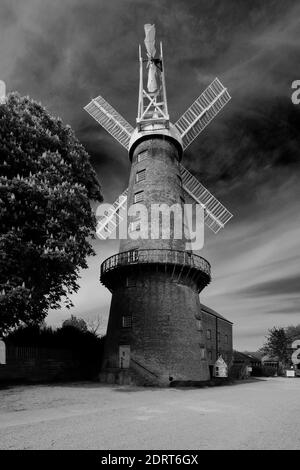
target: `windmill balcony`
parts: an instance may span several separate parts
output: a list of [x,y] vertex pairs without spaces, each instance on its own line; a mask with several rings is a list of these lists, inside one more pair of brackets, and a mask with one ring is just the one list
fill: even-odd
[[177,280],[191,278],[198,285],[200,290],[211,281],[211,270],[210,263],[200,256],[186,251],[171,250],[165,249],[138,249],[124,252],[118,253],[106,259],[101,266],[101,282],[110,289],[114,283],[115,278],[120,280],[121,272],[128,272],[134,269],[146,270],[147,267],[155,266],[159,270],[171,273],[173,278]]

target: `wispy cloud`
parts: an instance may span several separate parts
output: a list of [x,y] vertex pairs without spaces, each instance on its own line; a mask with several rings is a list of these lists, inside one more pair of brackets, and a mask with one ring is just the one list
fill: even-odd
[[[291,323],[300,323],[300,278],[299,274],[300,206],[299,190],[295,181],[290,184],[289,191],[274,193],[270,199],[261,199],[257,211],[250,211],[243,221],[233,220],[232,224],[227,226],[223,233],[207,239],[203,254],[211,261],[213,270],[213,283],[203,291],[203,300],[214,308],[221,311],[235,322],[236,344],[240,347],[245,346],[249,349],[258,347],[264,336],[266,329],[278,324],[285,325]],[[250,334],[247,341],[247,330]],[[258,334],[253,336],[253,330]]]

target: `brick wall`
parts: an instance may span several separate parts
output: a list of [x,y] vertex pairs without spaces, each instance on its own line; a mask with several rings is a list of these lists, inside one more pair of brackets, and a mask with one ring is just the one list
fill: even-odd
[[210,313],[209,313],[202,309],[204,334],[206,338],[206,344],[208,360],[210,365],[213,365],[217,359],[218,355],[222,354],[224,360],[228,365],[232,360],[233,348],[232,327],[231,323]]
[[[128,344],[131,348],[131,358],[138,362],[152,372],[158,375],[160,383],[169,384],[169,376],[176,380],[206,380],[210,377],[206,357],[201,358],[201,349],[205,348],[205,340],[202,333],[198,328],[198,322],[195,314],[200,312],[199,296],[196,290],[184,284],[171,279],[170,273],[153,269],[141,270],[136,278],[136,286],[130,287],[118,286],[113,294],[107,334],[107,346],[105,352],[104,369],[119,368],[119,344]],[[132,315],[132,328],[122,328],[122,316]]]
[[[170,206],[174,204],[182,204],[183,192],[181,183],[179,178],[180,174],[179,166],[179,155],[175,145],[167,140],[157,138],[141,141],[134,151],[129,182],[128,193],[128,207],[133,204],[134,198],[134,194],[139,191],[143,191],[144,199],[142,203],[147,207],[149,215],[151,212],[151,204],[166,204]],[[185,242],[181,239],[174,239],[172,231],[169,239],[146,239],[132,240],[129,238],[120,242],[120,252],[136,248],[156,249],[154,248],[184,250],[185,248]],[[136,173],[145,169],[145,179],[140,182],[136,182]],[[138,163],[138,155],[145,151],[147,152],[147,158]],[[151,220],[149,216],[148,226],[150,234],[150,224]],[[128,222],[132,221],[129,218]]]

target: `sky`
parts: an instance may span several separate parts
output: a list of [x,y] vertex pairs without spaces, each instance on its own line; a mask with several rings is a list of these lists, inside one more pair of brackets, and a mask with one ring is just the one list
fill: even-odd
[[[292,81],[300,79],[300,5],[298,1],[248,0],[54,0],[0,0],[0,79],[5,80],[8,91],[16,90],[35,99],[73,128],[90,155],[100,181],[105,202],[113,202],[127,186],[130,168],[126,151],[105,132],[82,108],[99,93],[133,125],[136,117],[138,90],[138,44],[144,41],[144,23],[155,23],[158,39],[163,41],[169,112],[174,123],[216,75],[229,90],[232,100],[185,153],[183,164],[235,215],[224,230],[215,235],[207,229],[205,236],[205,245],[201,253],[212,265],[212,283],[201,293],[201,301],[234,322],[234,348],[242,350],[255,350],[260,347],[269,327],[300,324],[300,187],[299,182],[300,106],[291,103]],[[58,325],[72,313],[83,318],[101,316],[103,333],[106,327],[111,295],[99,282],[99,267],[104,259],[118,251],[118,242],[97,240],[93,243],[97,255],[89,260],[89,268],[81,273],[80,290],[72,297],[74,309],[51,311],[47,319],[50,324]]]

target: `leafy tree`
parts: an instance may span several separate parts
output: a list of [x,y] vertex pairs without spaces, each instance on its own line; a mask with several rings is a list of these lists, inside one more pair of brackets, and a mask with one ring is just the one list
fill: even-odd
[[286,328],[285,329],[286,335],[290,341],[292,341],[297,338],[300,338],[300,324],[299,324],[295,326],[289,326]]
[[78,318],[76,316],[72,315],[71,316],[70,318],[65,320],[62,324],[62,328],[67,328],[69,327],[77,329],[83,332],[87,332],[88,331],[88,327],[87,324],[84,319]]
[[65,126],[60,119],[52,116],[39,104],[28,98],[14,93],[8,96],[0,108],[0,215],[1,219],[0,240],[0,334],[21,323],[29,324],[41,322],[45,317],[49,308],[59,308],[62,300],[68,308],[72,305],[67,295],[78,290],[77,280],[79,269],[87,267],[86,258],[94,253],[89,240],[94,234],[96,220],[90,205],[90,200],[102,201],[99,184],[86,152],[75,136],[69,125]]
[[289,339],[287,336],[284,328],[273,327],[273,328],[268,330],[269,334],[266,337],[266,341],[262,348],[262,352],[271,356],[277,356],[279,361],[283,366],[287,363],[289,359],[288,354],[288,349]]

